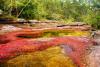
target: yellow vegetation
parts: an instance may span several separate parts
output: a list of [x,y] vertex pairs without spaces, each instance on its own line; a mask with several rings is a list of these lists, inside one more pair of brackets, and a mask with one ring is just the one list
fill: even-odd
[[7,62],[5,67],[76,67],[76,66],[70,58],[66,55],[62,53],[62,49],[61,48],[57,46],[58,47],[52,47],[42,51],[38,51],[33,53],[29,53],[24,55],[17,56],[17,57],[12,59]]
[[43,32],[45,33],[41,36],[44,37],[55,37],[62,36],[60,37],[65,36],[89,36],[91,34],[87,31],[73,31],[69,30],[71,31],[67,30],[69,31],[65,30],[61,30],[63,31],[51,31]]

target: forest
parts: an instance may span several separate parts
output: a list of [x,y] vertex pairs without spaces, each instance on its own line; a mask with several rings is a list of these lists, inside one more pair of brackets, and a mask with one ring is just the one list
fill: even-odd
[[99,29],[100,27],[100,0],[0,0],[0,9],[1,13],[3,10],[3,14],[6,15],[16,18],[34,19],[39,20],[52,20],[63,21],[67,23],[68,22],[84,22],[91,25],[95,28]]

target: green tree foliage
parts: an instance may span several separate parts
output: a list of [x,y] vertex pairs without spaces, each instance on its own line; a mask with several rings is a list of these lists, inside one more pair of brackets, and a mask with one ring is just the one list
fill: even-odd
[[10,15],[20,18],[33,19],[41,20],[45,19],[50,20],[56,20],[70,22],[78,21],[81,22],[85,22],[91,25],[96,28],[100,28],[100,0],[0,0],[0,9],[2,9],[2,10]]

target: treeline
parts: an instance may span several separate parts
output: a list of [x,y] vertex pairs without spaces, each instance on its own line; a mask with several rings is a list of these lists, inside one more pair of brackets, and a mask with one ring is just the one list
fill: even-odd
[[0,9],[1,9],[6,13],[12,16],[14,16],[20,18],[30,19],[45,20],[56,20],[61,21],[72,22],[76,21],[81,22],[86,22],[96,28],[100,28],[100,0],[0,0]]

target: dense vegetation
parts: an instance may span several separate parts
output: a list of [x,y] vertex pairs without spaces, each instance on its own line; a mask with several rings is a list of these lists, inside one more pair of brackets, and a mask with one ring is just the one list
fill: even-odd
[[100,28],[100,0],[0,0],[0,9],[4,11],[5,13],[10,15],[13,16],[20,18],[30,19],[45,20],[56,20],[70,22],[78,21],[81,22],[86,22],[96,28]]

